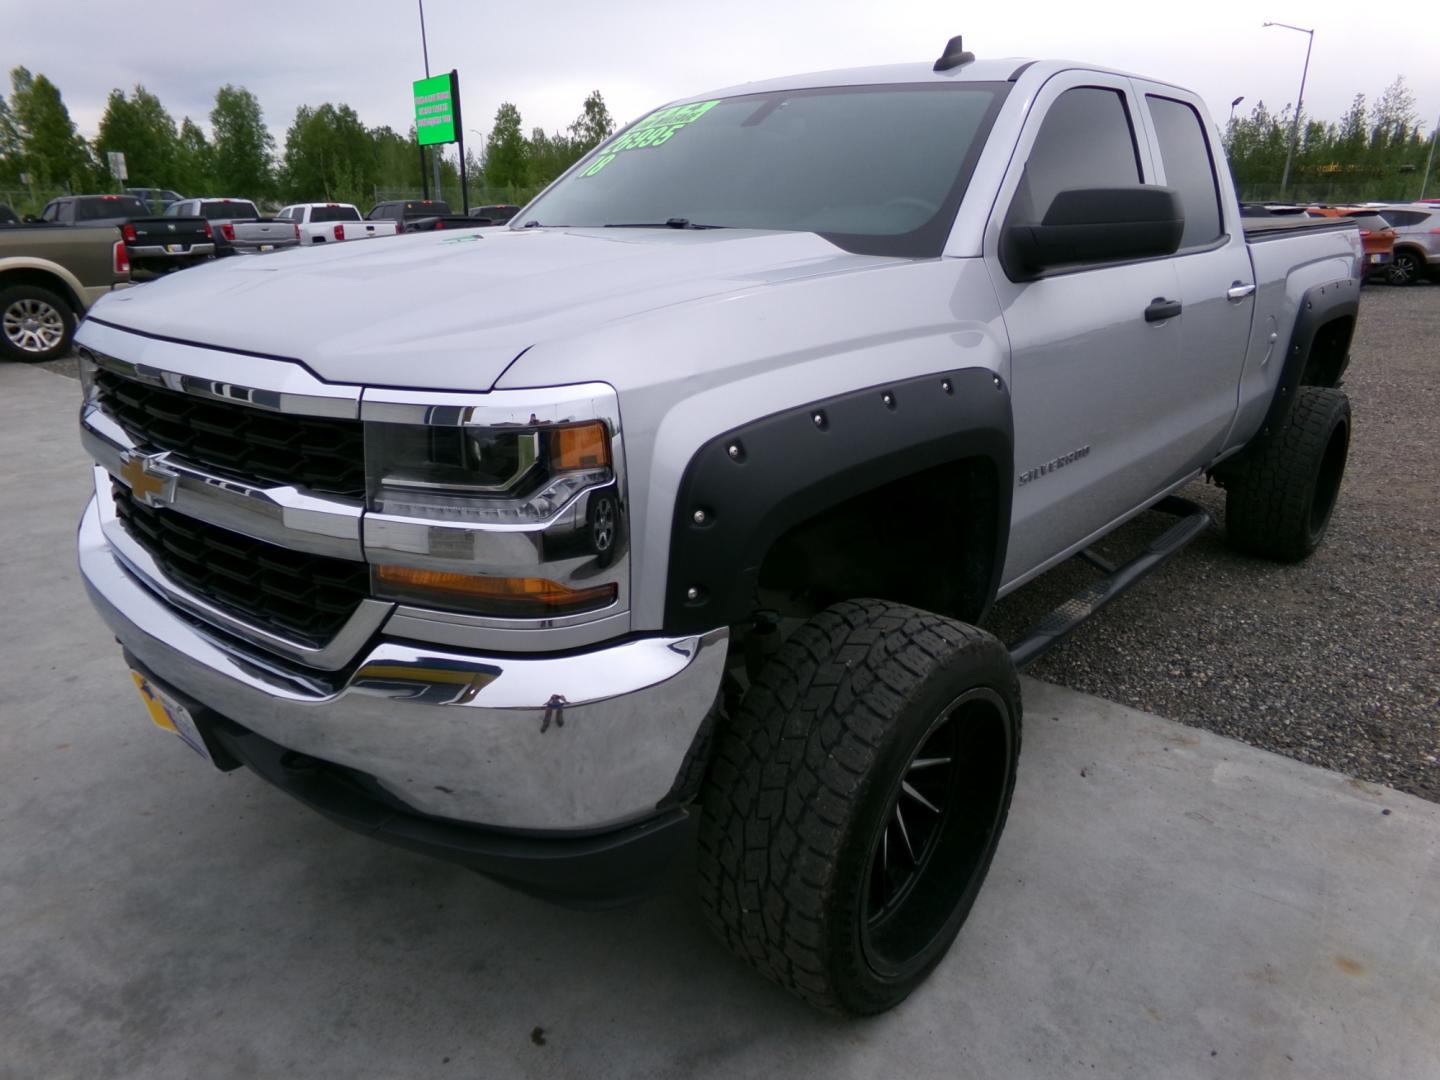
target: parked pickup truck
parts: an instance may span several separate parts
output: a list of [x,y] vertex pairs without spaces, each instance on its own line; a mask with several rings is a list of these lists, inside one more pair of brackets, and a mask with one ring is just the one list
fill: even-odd
[[21,361],[42,361],[56,358],[68,352],[77,322],[95,300],[113,290],[130,285],[129,257],[117,228],[72,230],[55,226],[21,225],[0,227],[0,358]]
[[455,214],[446,202],[437,200],[383,202],[375,205],[366,216],[367,221],[393,221],[401,233],[424,232],[463,228],[477,228],[487,223],[474,220],[468,215]]
[[301,245],[312,245],[396,235],[397,224],[387,221],[368,222],[362,219],[358,208],[351,204],[341,203],[307,203],[285,206],[276,216],[277,220],[294,224]]
[[150,216],[145,204],[134,195],[97,195],[65,196],[49,201],[40,214],[40,222],[69,226],[101,228],[119,226],[133,269],[161,272],[187,267],[208,259],[214,255],[214,239],[210,224],[201,217],[170,218]]
[[257,254],[294,247],[299,244],[299,233],[293,223],[272,218],[264,218],[250,200],[230,198],[198,198],[178,201],[167,208],[164,217],[183,217],[198,216],[209,222],[214,236],[217,257],[234,254]]
[[[699,899],[720,939],[763,973],[819,1007],[873,1014],[902,1000],[940,961],[975,899],[1006,821],[1020,745],[1019,668],[1209,525],[1206,514],[1174,493],[1206,475],[1226,488],[1225,530],[1238,549],[1280,561],[1303,559],[1325,535],[1346,462],[1351,412],[1340,384],[1359,305],[1358,232],[1348,220],[1243,223],[1217,131],[1198,95],[1165,82],[1071,63],[976,60],[953,39],[939,61],[753,82],[665,105],[594,149],[504,227],[388,245],[347,245],[262,269],[236,259],[102,301],[84,324],[83,441],[97,464],[95,495],[79,527],[79,562],[95,604],[122,646],[151,716],[223,770],[243,765],[343,825],[571,903],[606,904],[644,892],[699,821]],[[1082,553],[1104,576],[1007,646],[983,629],[992,601]],[[1151,508],[1179,516],[1153,543],[1118,567],[1089,550],[1121,523]]]

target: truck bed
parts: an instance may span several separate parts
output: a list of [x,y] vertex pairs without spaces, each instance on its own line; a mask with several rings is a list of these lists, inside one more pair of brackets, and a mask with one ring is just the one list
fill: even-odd
[[1278,215],[1266,218],[1242,218],[1244,236],[1249,243],[1262,242],[1284,236],[1305,232],[1333,231],[1355,226],[1353,219],[1341,218],[1314,218],[1301,215]]

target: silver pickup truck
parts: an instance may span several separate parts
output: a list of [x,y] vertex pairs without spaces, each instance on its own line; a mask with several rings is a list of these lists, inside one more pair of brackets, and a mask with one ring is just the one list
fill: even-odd
[[264,218],[251,200],[218,197],[179,200],[165,209],[165,217],[197,216],[206,220],[214,231],[215,253],[217,257],[235,254],[258,254],[300,246],[299,232],[293,223],[272,218]]
[[[223,770],[244,765],[345,827],[469,866],[526,891],[579,904],[607,904],[643,893],[698,826],[699,898],[717,935],[755,968],[822,1008],[863,1015],[894,1006],[938,964],[972,905],[1005,824],[1021,741],[1018,668],[1206,527],[1208,518],[1173,493],[1206,474],[1227,488],[1226,529],[1239,549],[1276,560],[1303,559],[1323,537],[1346,463],[1351,413],[1340,384],[1358,311],[1357,230],[1345,221],[1242,223],[1216,128],[1197,95],[1162,81],[1070,63],[975,59],[954,39],[936,62],[746,83],[664,106],[597,147],[516,216],[510,227],[332,247],[274,265],[235,259],[100,301],[83,326],[83,439],[95,461],[96,493],[79,526],[79,562],[94,603],[119,640],[152,718]],[[1076,554],[1104,565],[1103,577],[1007,647],[983,629],[992,602]],[[1104,564],[1089,546],[1151,507],[1179,515],[1171,528],[1123,566]]]

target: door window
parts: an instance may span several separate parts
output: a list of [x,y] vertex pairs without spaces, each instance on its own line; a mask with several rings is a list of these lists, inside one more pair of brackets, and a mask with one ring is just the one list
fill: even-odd
[[1032,147],[1010,211],[1010,223],[1040,223],[1054,198],[1061,191],[1081,188],[1130,186],[1141,183],[1142,177],[1133,128],[1123,93],[1117,90],[1094,87],[1079,87],[1063,92],[1049,108]]
[[1147,102],[1156,132],[1167,185],[1178,192],[1185,218],[1181,249],[1210,245],[1223,234],[1220,201],[1212,156],[1200,117],[1192,106],[1169,98],[1147,95]]

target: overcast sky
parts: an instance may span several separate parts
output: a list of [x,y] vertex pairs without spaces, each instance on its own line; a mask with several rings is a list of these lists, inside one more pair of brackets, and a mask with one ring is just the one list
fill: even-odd
[[[1398,73],[1406,75],[1428,133],[1440,112],[1440,33],[1424,0],[1361,5],[1333,0],[1215,0],[1181,3],[1023,0],[974,6],[925,0],[828,0],[822,3],[740,0],[702,5],[648,0],[532,0],[527,4],[424,0],[431,72],[459,69],[465,126],[488,132],[498,103],[510,99],[520,108],[526,128],[563,129],[574,119],[587,92],[599,88],[620,123],[669,99],[754,79],[827,68],[934,59],[950,34],[964,33],[966,47],[983,57],[1062,57],[1099,63],[1179,83],[1201,92],[1222,126],[1233,98],[1243,94],[1242,114],[1260,100],[1275,111],[1296,97],[1306,35],[1260,25],[1266,18],[1316,29],[1306,96],[1308,113],[1337,121],[1358,91],[1373,101]],[[410,81],[424,74],[416,0],[250,0],[223,3],[201,0],[155,5],[73,0],[0,0],[0,64],[44,73],[57,83],[83,135],[94,136],[109,89],[144,83],[177,119],[188,114],[206,126],[216,87],[230,81],[257,94],[279,146],[299,104],[349,103],[367,125],[387,124],[404,133],[411,123]]]

